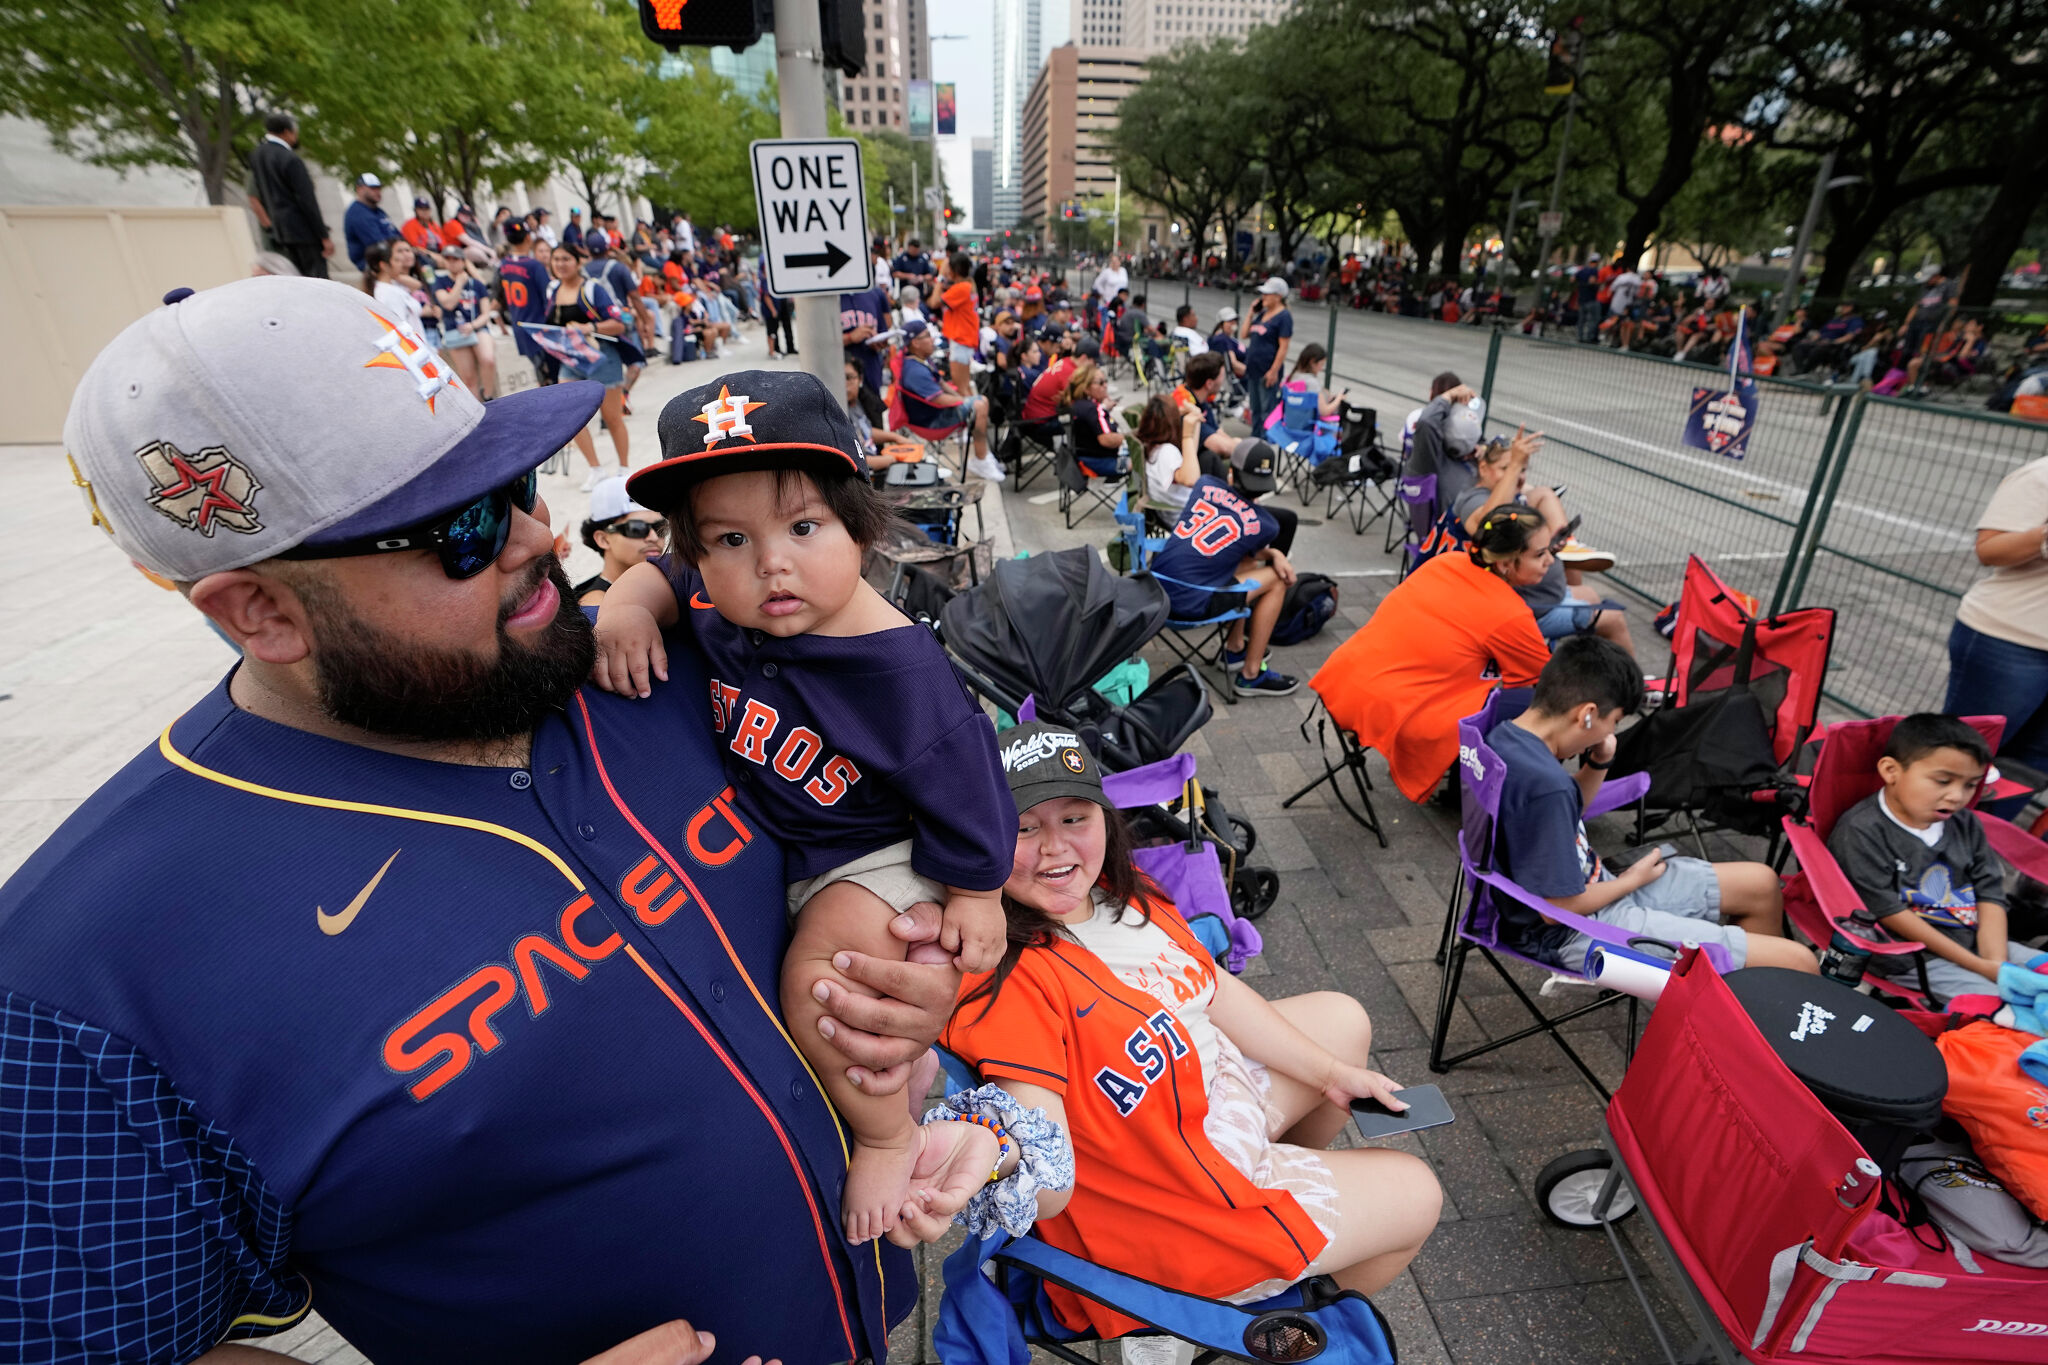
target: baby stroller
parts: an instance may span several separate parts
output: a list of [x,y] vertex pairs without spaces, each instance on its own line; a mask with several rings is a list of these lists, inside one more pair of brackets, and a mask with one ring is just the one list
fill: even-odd
[[1175,665],[1128,705],[1118,706],[1092,689],[1095,682],[1161,632],[1170,611],[1166,590],[1147,574],[1120,577],[1108,569],[1094,549],[1083,546],[997,563],[986,582],[950,600],[940,613],[940,635],[961,675],[975,692],[1012,714],[1020,714],[1027,697],[1035,698],[1038,718],[1073,728],[1109,771],[1124,771],[1171,757],[1213,714],[1206,686],[1187,665]]

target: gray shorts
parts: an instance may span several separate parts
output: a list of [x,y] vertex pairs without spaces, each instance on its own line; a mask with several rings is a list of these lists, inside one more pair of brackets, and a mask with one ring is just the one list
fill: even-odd
[[[1905,985],[1917,990],[1920,985],[1918,962],[1924,959],[1928,986],[1941,1006],[1960,995],[1999,995],[1997,983],[1927,950],[1914,954],[1890,955],[1872,955],[1867,971],[1876,978],[1892,978]],[[2021,967],[2031,960],[2037,951],[2021,943],[2008,942],[2006,960]]]
[[[1745,966],[1748,936],[1741,928],[1720,924],[1720,891],[1713,863],[1690,857],[1666,858],[1664,872],[1657,879],[1609,904],[1591,918],[1634,934],[1678,944],[1719,944],[1728,951],[1731,970]],[[1575,971],[1583,971],[1586,953],[1596,941],[1582,933],[1574,933],[1558,948],[1559,960]]]
[[865,888],[900,913],[919,903],[929,902],[944,906],[946,899],[945,888],[916,872],[911,865],[913,842],[905,840],[852,860],[817,876],[789,884],[787,891],[787,912],[792,923],[808,900],[836,881],[849,881]]

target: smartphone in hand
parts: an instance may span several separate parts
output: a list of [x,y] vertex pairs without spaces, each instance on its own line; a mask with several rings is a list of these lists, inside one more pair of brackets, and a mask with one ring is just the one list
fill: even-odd
[[1362,1136],[1368,1139],[1376,1139],[1451,1123],[1455,1117],[1439,1087],[1434,1084],[1403,1087],[1396,1096],[1409,1106],[1404,1110],[1395,1111],[1368,1097],[1353,1099],[1351,1109]]

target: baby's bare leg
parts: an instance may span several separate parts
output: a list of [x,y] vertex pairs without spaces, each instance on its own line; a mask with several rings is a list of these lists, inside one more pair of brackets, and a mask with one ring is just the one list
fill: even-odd
[[801,1050],[816,1072],[831,1102],[855,1134],[842,1210],[846,1236],[855,1243],[870,1240],[893,1229],[905,1201],[916,1152],[917,1126],[902,1096],[867,1096],[846,1077],[851,1061],[817,1031],[825,1009],[811,994],[818,981],[829,978],[848,991],[871,996],[875,993],[838,974],[832,965],[833,954],[847,949],[880,958],[903,960],[905,947],[887,931],[896,913],[885,901],[857,884],[841,880],[813,896],[801,912],[782,968],[781,993],[785,1022]]

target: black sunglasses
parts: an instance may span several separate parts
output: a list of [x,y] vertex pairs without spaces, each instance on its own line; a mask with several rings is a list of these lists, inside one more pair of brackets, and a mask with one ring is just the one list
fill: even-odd
[[494,563],[508,542],[514,508],[531,515],[537,504],[537,469],[484,494],[472,503],[430,521],[375,536],[328,544],[298,546],[279,557],[295,559],[334,558],[393,552],[432,549],[438,554],[444,571],[451,579],[462,580],[475,576]]
[[651,535],[664,536],[668,533],[669,523],[664,519],[649,521],[637,519],[614,522],[607,526],[599,528],[632,539],[644,539]]

